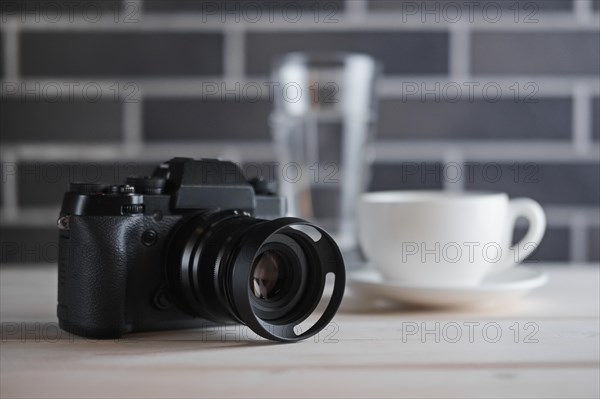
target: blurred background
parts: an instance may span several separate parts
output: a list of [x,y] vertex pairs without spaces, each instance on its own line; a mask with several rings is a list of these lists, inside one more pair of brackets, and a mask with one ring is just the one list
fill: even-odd
[[276,56],[291,51],[348,51],[369,54],[381,62],[384,72],[377,83],[378,121],[376,134],[368,149],[372,162],[369,190],[408,189],[493,190],[536,199],[547,209],[549,227],[544,240],[529,262],[600,262],[600,0],[496,1],[394,1],[340,0],[204,1],[99,0],[79,1],[42,1],[3,1],[1,8],[0,59],[1,88],[0,133],[2,180],[0,186],[1,264],[55,263],[57,259],[56,219],[63,194],[71,180],[122,182],[129,175],[148,175],[157,164],[175,156],[220,157],[238,162],[248,175],[266,174],[276,160],[267,120],[273,106],[269,71]]

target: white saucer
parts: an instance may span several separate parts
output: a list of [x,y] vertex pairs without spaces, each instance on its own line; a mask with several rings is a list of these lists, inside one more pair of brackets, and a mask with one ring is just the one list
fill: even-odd
[[438,286],[414,286],[392,281],[387,281],[374,269],[365,269],[348,274],[348,283],[355,294],[372,299],[385,299],[393,302],[432,307],[456,307],[488,305],[522,296],[532,290],[545,284],[548,279],[547,275],[535,269],[522,266],[518,266],[487,277],[477,286],[444,287]]

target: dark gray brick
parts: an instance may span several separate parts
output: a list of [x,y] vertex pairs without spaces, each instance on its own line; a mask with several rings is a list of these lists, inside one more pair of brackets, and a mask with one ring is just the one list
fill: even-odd
[[472,38],[472,71],[476,74],[526,74],[530,73],[545,74],[583,74],[597,76],[600,72],[600,36],[597,31],[573,32],[562,32],[475,32]]
[[319,132],[318,142],[319,148],[318,161],[324,165],[328,163],[333,163],[340,165],[342,161],[343,133],[343,126],[339,123],[320,123],[318,128]]
[[91,102],[79,101],[71,103],[67,101],[54,103],[32,100],[20,100],[10,99],[1,101],[2,111],[3,116],[0,120],[0,125],[2,133],[1,142],[37,142],[80,141],[90,142],[99,141],[112,141],[121,139],[121,121],[122,115],[120,103],[108,101]]
[[16,173],[16,163],[12,162],[7,162],[2,158],[0,158],[0,208],[3,204],[3,197],[4,185],[7,180]]
[[268,0],[254,1],[232,0],[144,0],[144,10],[151,12],[177,12],[190,11],[201,12],[210,16],[224,16],[225,21],[235,21],[235,16],[241,13],[240,20],[247,20],[252,22],[261,17],[256,12],[260,10],[262,17],[269,18],[269,12],[276,10],[283,10],[290,13],[290,18],[295,16],[294,12],[297,10],[318,10],[334,12],[342,12],[344,8],[344,0]]
[[314,217],[317,219],[335,219],[339,217],[340,207],[340,190],[334,187],[319,187],[311,191],[311,196],[313,207]]
[[600,140],[600,97],[595,97],[597,98],[592,99],[592,135],[593,139],[597,141]]
[[322,52],[342,51],[357,52],[369,54],[381,61],[385,74],[442,74],[448,71],[448,34],[444,32],[368,32],[314,32],[292,32],[262,33],[249,33],[247,37],[246,58],[246,67],[249,74],[253,75],[269,73],[273,60],[280,54],[293,51]]
[[[85,16],[88,21],[94,21],[100,17],[110,15],[110,17],[115,16],[114,11],[122,10],[123,1],[119,0],[80,0],[76,1],[66,0],[4,0],[0,6],[0,11],[6,16],[17,16],[26,20],[33,17],[26,14],[35,14],[38,20],[42,21],[58,23],[61,19],[67,20],[71,20]],[[107,15],[99,13],[112,11]],[[37,19],[29,19],[33,22]]]
[[122,109],[120,103],[111,101],[88,102],[84,101],[71,102],[67,101],[53,102],[32,99],[28,100],[7,99],[0,102],[2,110],[2,116],[0,120],[1,139],[2,143],[13,142],[45,142],[68,141],[97,142],[115,141],[121,139],[121,129]]
[[[544,236],[538,247],[526,260],[525,263],[550,262],[566,262],[570,261],[570,232],[568,228],[548,228],[546,231]],[[526,232],[525,228],[519,227],[515,229],[514,240],[516,242],[523,238]]]
[[45,32],[27,32],[22,34],[22,43],[20,60],[23,76],[91,76],[95,77],[112,76],[140,76],[144,77],[161,76],[172,76],[219,75],[222,71],[222,35],[215,33],[168,33],[164,32],[146,33]]
[[145,176],[151,174],[156,165],[152,164],[129,162],[118,162],[114,163],[98,162],[75,161],[71,162],[48,162],[40,163],[30,162],[18,164],[18,196],[20,205],[25,207],[32,206],[49,206],[61,204],[64,192],[68,190],[69,182],[76,181],[114,183],[123,183],[128,176]]
[[281,168],[280,164],[276,161],[247,161],[240,165],[247,179],[258,177],[270,181],[276,181],[281,175]]
[[369,191],[396,190],[416,190],[439,189],[443,188],[443,171],[441,163],[411,162],[406,162],[399,164],[391,164],[377,163],[371,166],[371,178],[369,187]]
[[15,263],[53,263],[57,262],[58,248],[58,233],[56,228],[26,227],[3,227],[0,233],[0,264]]
[[150,99],[145,102],[143,119],[146,139],[152,141],[187,140],[232,140],[239,139],[243,140],[264,139],[270,139],[269,127],[267,123],[269,114],[271,110],[271,103],[267,101],[247,102],[229,102],[214,100],[204,101],[197,99]]
[[[431,0],[369,0],[368,5],[369,9],[375,11],[389,11],[393,10],[404,11],[409,14],[414,13],[415,6],[417,11],[438,10],[443,19],[443,13],[447,12],[451,21],[454,17],[454,12],[450,17],[450,3],[452,7],[452,11],[458,6],[462,7],[466,12],[471,9],[475,12],[480,12],[488,7],[491,13],[492,8],[498,7],[503,10],[510,11],[507,15],[508,18],[514,18],[515,9],[526,15],[533,13],[530,17],[535,17],[538,11],[567,11],[572,9],[573,0],[513,0],[509,1],[501,0],[481,0],[469,2],[457,1]],[[430,20],[435,21],[430,15],[426,21]]]
[[515,139],[538,140],[571,140],[571,100],[566,98],[551,99],[543,98],[535,103],[518,103],[511,100],[501,100],[497,102],[481,101],[462,101],[454,103],[449,102],[386,100],[380,101],[380,112],[379,135],[383,138],[431,139],[435,138],[450,139],[480,139],[509,140]]
[[593,227],[588,230],[588,256],[586,260],[594,262],[600,262],[600,227]]
[[600,201],[600,168],[598,163],[557,164],[541,163],[525,163],[503,164],[490,162],[488,163],[467,163],[464,175],[467,189],[499,191],[506,192],[512,197],[519,197],[524,196],[533,198],[543,204],[597,206]]

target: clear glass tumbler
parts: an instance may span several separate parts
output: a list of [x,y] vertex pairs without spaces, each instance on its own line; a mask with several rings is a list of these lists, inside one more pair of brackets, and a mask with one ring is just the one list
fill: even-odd
[[352,250],[356,244],[356,206],[361,193],[365,190],[368,178],[368,165],[366,146],[374,131],[376,123],[375,83],[379,70],[378,63],[369,55],[349,53],[317,54],[291,53],[283,56],[275,64],[272,77],[276,86],[274,111],[269,119],[281,171],[278,182],[281,194],[287,196],[289,215],[315,221],[330,232],[344,251]]

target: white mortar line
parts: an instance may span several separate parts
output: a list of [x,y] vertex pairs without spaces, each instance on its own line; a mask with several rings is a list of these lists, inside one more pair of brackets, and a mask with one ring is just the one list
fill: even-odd
[[575,149],[578,154],[584,154],[589,151],[592,144],[592,125],[591,127],[592,109],[591,98],[587,86],[580,84],[576,84],[573,89],[572,125],[573,139],[573,144]]
[[[600,210],[594,207],[580,207],[570,206],[553,205],[544,207],[547,217],[547,223],[550,228],[570,228],[573,224],[573,219],[578,217],[579,221],[576,223],[581,223],[585,232],[587,228],[600,226]],[[50,227],[55,226],[56,219],[59,209],[59,204],[41,207],[28,207],[20,211],[17,218],[7,218],[7,212],[0,213],[0,224],[3,226],[38,226],[42,227],[46,226]],[[571,233],[571,240],[573,238]],[[570,243],[572,248],[574,246]]]
[[141,95],[138,101],[124,101],[122,104],[122,129],[125,153],[127,157],[131,157],[136,156],[140,152],[143,145],[143,98]]
[[455,81],[467,78],[470,73],[471,53],[470,44],[471,32],[467,24],[461,24],[458,23],[451,25],[450,29],[448,55],[449,55],[449,73],[450,79]]
[[243,30],[235,27],[237,26],[231,26],[226,29],[224,34],[223,51],[223,57],[224,75],[226,79],[240,79],[244,76],[245,68],[245,34]]
[[345,3],[345,12],[349,19],[358,20],[363,20],[368,14],[368,0],[347,0]]
[[9,18],[6,24],[4,24],[3,35],[4,78],[15,82],[19,80],[19,24],[17,18]]
[[405,76],[387,76],[382,78],[378,91],[381,98],[401,98],[409,85],[412,85],[411,89],[416,89],[415,93],[405,97],[409,99],[420,98],[421,92],[429,90],[438,86],[442,88],[447,87],[454,92],[451,86],[458,87],[462,93],[462,99],[470,99],[470,93],[475,99],[484,98],[484,86],[489,85],[499,86],[502,91],[502,98],[513,99],[517,87],[520,97],[531,95],[533,99],[544,97],[571,97],[575,86],[580,85],[585,86],[589,93],[595,95],[600,95],[600,78],[587,76],[572,76],[566,77],[562,75],[549,76],[529,75],[510,76],[492,75],[479,76],[467,78],[463,77],[433,76],[403,75]]
[[[396,163],[406,161],[439,161],[444,159],[448,147],[460,150],[464,159],[474,162],[536,162],[553,164],[560,163],[565,164],[586,162],[593,163],[600,163],[600,144],[592,144],[589,151],[584,155],[577,154],[570,142],[563,143],[528,141],[466,141],[459,144],[455,141],[438,140],[434,141],[379,140],[369,145],[368,151],[374,152],[377,163]],[[256,141],[252,140],[220,141],[207,140],[187,142],[144,143],[135,158],[140,160],[161,161],[166,157],[179,155],[194,156],[218,156],[231,148],[243,148],[243,160],[262,160],[266,161],[275,159],[271,141],[267,140]],[[127,155],[120,143],[110,144],[103,143],[87,144],[73,142],[58,145],[50,143],[24,144],[8,144],[3,147],[3,153],[19,153],[19,159],[35,161],[40,160],[52,161],[89,159],[98,161],[105,160],[111,161],[118,160]]]
[[[161,162],[171,157],[177,156],[200,157],[219,157],[231,150],[243,149],[242,155],[244,160],[253,161],[271,161],[275,159],[271,141],[237,140],[235,141],[196,141],[186,142],[144,143],[132,160],[136,161]],[[63,143],[59,145],[48,143],[32,144],[8,145],[2,148],[3,153],[18,153],[21,161],[78,161],[82,160],[91,161],[117,161],[129,156],[121,143],[110,144],[100,143]]]
[[[273,90],[271,79],[266,76],[243,76],[243,64],[229,69],[239,69],[230,73],[242,73],[242,75],[224,77],[220,76],[212,76],[173,78],[142,78],[134,80],[110,80],[105,77],[88,77],[78,80],[78,85],[72,89],[73,79],[47,77],[40,79],[21,79],[17,82],[12,79],[0,79],[0,94],[6,97],[19,96],[19,92],[13,93],[14,88],[10,83],[16,83],[18,92],[24,87],[29,91],[43,93],[50,86],[57,86],[76,98],[82,98],[83,88],[90,84],[98,85],[104,94],[112,98],[116,86],[120,89],[123,95],[133,94],[131,90],[124,90],[125,86],[133,84],[143,91],[145,98],[159,97],[220,99],[219,94],[223,91],[236,90],[236,85],[243,89],[245,84],[261,90],[266,99]],[[415,94],[406,95],[407,100],[419,99],[422,92],[438,87],[443,88],[457,85],[463,93],[463,99],[469,100],[470,89],[475,100],[483,98],[484,86],[491,84],[497,85],[501,88],[504,98],[513,99],[516,84],[522,97],[527,94],[533,94],[533,98],[552,97],[572,97],[576,87],[584,87],[588,96],[600,96],[600,78],[581,75],[577,76],[496,76],[490,75],[456,79],[443,75],[397,75],[381,77],[378,86],[378,97],[385,99],[403,99],[403,94],[409,84],[417,90]],[[217,93],[202,93],[209,83],[212,89],[216,89]],[[533,87],[525,87],[532,83]]]
[[[304,17],[295,23],[290,22],[276,13],[274,20],[270,21],[266,12],[262,20],[255,22],[242,19],[236,26],[247,31],[327,31],[368,30],[383,31],[446,31],[457,22],[447,22],[442,19],[440,23],[432,22],[423,23],[419,18],[410,18],[403,22],[402,13],[395,12],[369,13],[362,19],[341,13],[335,17],[339,23],[315,23],[313,14]],[[228,24],[222,22],[221,16],[205,16],[200,13],[145,14],[138,22],[130,23],[114,22],[114,16],[103,18],[96,23],[90,23],[81,17],[70,21],[66,18],[56,22],[43,20],[37,23],[33,18],[26,19],[21,26],[25,30],[48,30],[124,31],[195,31],[220,32],[227,29]],[[511,17],[502,18],[498,23],[490,23],[479,17],[475,22],[461,21],[468,24],[470,28],[479,31],[505,31],[509,32],[544,31],[597,31],[600,17],[597,13],[592,13],[586,20],[580,20],[574,16],[572,12],[539,13],[540,23],[514,23]],[[6,29],[4,23],[0,29]]]
[[586,23],[593,20],[594,13],[593,6],[593,0],[573,0],[574,14],[577,20],[581,23]]
[[571,253],[570,260],[572,262],[582,262],[586,261],[587,255],[587,224],[585,215],[580,212],[575,212],[571,219],[570,228],[570,249]]
[[0,214],[0,224],[5,227],[52,227],[56,226],[56,222],[60,209],[60,205],[56,204],[55,206],[39,207],[28,207],[23,210],[21,210],[16,218],[11,218],[5,208]]
[[[570,142],[560,143],[528,141],[498,141],[488,140],[484,142],[472,140],[459,145],[465,159],[476,162],[536,162],[559,163],[600,162],[600,144],[591,144],[589,152],[582,156],[576,152]],[[374,143],[375,159],[379,162],[387,162],[394,163],[406,160],[415,161],[439,160],[444,158],[445,147],[458,147],[456,141],[447,141],[437,140],[433,142],[423,142],[399,140],[381,140]]]

